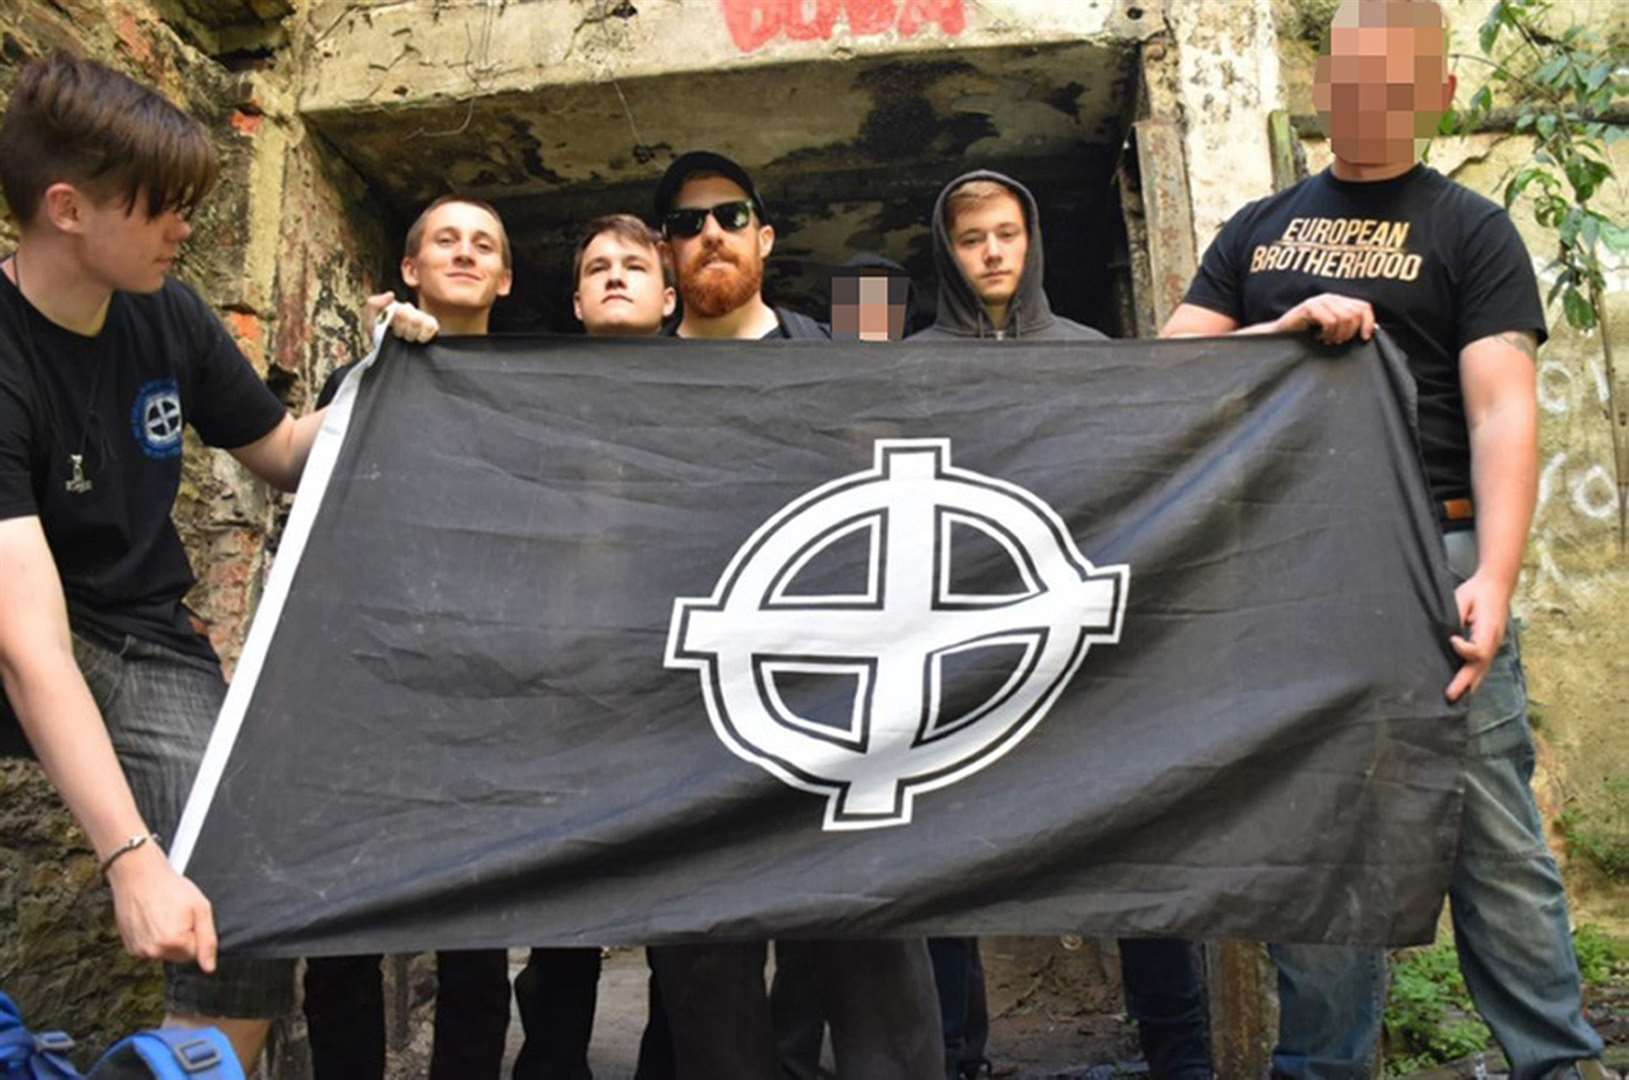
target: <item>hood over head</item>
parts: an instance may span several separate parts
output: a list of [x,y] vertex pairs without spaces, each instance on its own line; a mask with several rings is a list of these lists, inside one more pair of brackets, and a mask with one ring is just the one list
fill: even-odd
[[[934,330],[959,336],[979,337],[992,335],[998,328],[1016,337],[1033,337],[1050,328],[1056,320],[1044,291],[1044,257],[1037,202],[1027,187],[1007,175],[987,170],[976,170],[953,179],[940,193],[933,209],[932,230],[935,266],[938,277],[938,307]],[[1027,252],[1020,283],[1009,309],[1007,326],[1000,328],[993,326],[980,298],[955,257],[951,236],[943,218],[950,192],[975,179],[994,181],[1011,190],[1023,208],[1028,234]]]

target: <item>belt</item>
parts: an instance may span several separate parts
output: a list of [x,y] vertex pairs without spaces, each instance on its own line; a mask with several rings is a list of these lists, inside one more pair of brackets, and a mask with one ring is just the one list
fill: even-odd
[[1475,516],[1473,501],[1468,498],[1458,498],[1441,501],[1438,506],[1443,519],[1447,522],[1464,522],[1473,520]]

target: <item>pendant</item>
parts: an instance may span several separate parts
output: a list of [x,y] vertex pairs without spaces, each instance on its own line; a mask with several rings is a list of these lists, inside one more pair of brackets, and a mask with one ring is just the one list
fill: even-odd
[[83,494],[92,490],[94,484],[85,475],[83,469],[83,455],[73,454],[69,456],[73,475],[64,484],[65,489],[72,494]]

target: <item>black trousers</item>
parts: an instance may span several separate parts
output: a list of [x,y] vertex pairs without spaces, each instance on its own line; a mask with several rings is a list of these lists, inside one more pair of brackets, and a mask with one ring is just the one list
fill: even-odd
[[[820,1012],[831,1026],[838,1074],[842,1080],[941,1080],[944,1068],[937,997],[925,944],[920,939],[851,941],[829,940],[777,943],[777,963],[803,967],[810,973]],[[649,950],[672,1030],[678,1080],[764,1080],[780,1075],[769,998],[765,985],[766,942],[668,946]]]
[[[1127,1011],[1138,1024],[1139,1042],[1153,1080],[1187,1080],[1211,1075],[1207,1002],[1202,976],[1192,945],[1179,939],[1122,939],[1119,943]],[[987,1055],[988,1013],[982,965],[976,938],[934,938],[929,941],[943,1012],[943,1030],[950,1077],[972,1072]]]
[[[589,1080],[592,1076],[588,1060],[601,970],[601,950],[597,948],[534,948],[515,982],[516,1001],[525,1037],[514,1067],[513,1080]],[[673,1053],[667,1018],[653,973],[648,982],[648,1019],[641,1040],[635,1074],[636,1080],[675,1080]]]
[[[508,957],[502,949],[437,952],[437,992],[430,1080],[500,1080],[509,1015]],[[384,1009],[379,955],[309,959],[305,977],[305,1005],[315,1080],[382,1080],[385,1067]]]

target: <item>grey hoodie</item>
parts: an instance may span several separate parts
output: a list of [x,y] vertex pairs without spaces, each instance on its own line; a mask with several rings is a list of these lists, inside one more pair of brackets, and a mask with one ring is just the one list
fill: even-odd
[[[994,171],[978,170],[956,178],[941,191],[934,208],[932,220],[935,264],[938,277],[938,307],[935,324],[916,335],[915,339],[968,339],[996,337],[998,328],[1005,337],[1032,340],[1106,340],[1106,334],[1054,314],[1044,291],[1044,256],[1036,201],[1028,189],[1012,178]],[[972,180],[993,180],[1011,189],[1023,206],[1028,230],[1028,249],[1019,288],[1009,308],[1006,327],[995,328],[976,291],[956,260],[949,233],[944,224],[944,207],[950,191]]]

